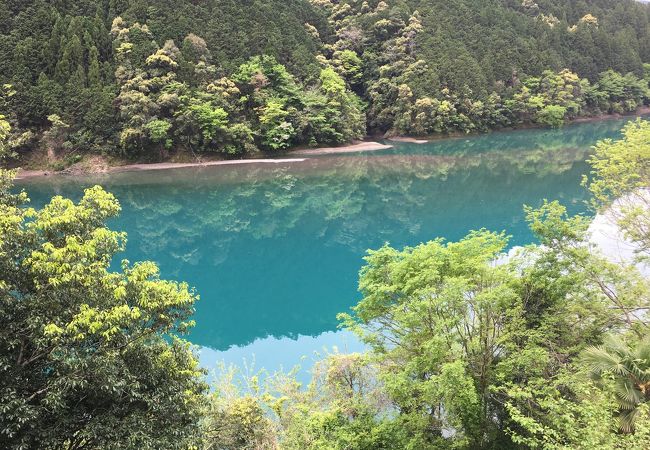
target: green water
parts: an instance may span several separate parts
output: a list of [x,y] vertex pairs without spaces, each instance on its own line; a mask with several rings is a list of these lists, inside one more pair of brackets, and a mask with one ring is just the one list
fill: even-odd
[[157,261],[164,277],[188,281],[201,295],[196,314],[197,325],[188,339],[204,348],[202,356],[205,365],[220,359],[236,363],[256,357],[257,365],[272,369],[297,363],[300,355],[308,355],[324,346],[338,345],[354,351],[360,345],[344,333],[336,332],[336,314],[349,309],[360,298],[355,286],[365,250],[388,242],[397,247],[416,244],[440,236],[454,241],[473,229],[486,228],[511,233],[513,247],[534,241],[522,219],[522,205],[539,205],[544,198],[561,200],[572,213],[585,212],[586,193],[580,186],[580,177],[588,171],[584,159],[597,140],[617,136],[623,120],[576,125],[555,131],[528,130],[438,141],[424,145],[396,143],[393,149],[372,153],[317,157],[293,163],[238,165],[119,174],[84,178],[53,177],[20,182],[38,207],[55,193],[78,199],[84,187],[100,183],[119,198],[124,212],[110,226],[129,232],[128,250],[120,259]]

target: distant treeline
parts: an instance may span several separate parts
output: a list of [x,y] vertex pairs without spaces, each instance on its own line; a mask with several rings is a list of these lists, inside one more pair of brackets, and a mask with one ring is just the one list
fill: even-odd
[[0,107],[9,112],[14,131],[9,145],[19,153],[41,146],[61,155],[100,152],[138,158],[162,158],[172,149],[230,154],[276,151],[299,145],[336,145],[371,133],[424,135],[436,133],[483,131],[526,123],[557,126],[578,116],[631,112],[647,102],[650,53],[650,8],[635,1],[597,0],[573,2],[559,0],[403,1],[258,0],[250,1],[57,0],[0,0],[0,83],[7,85]]

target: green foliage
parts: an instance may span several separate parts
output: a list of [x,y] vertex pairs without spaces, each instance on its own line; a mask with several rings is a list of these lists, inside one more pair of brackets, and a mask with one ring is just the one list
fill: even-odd
[[212,397],[211,407],[208,412],[208,417],[204,439],[206,443],[206,448],[214,448],[231,450],[248,449],[275,449],[272,425],[259,401],[255,397],[249,396],[226,398],[221,392]]
[[[0,114],[0,163],[7,158],[15,156],[15,153],[9,143],[9,138],[11,130],[11,125],[4,114]],[[2,94],[0,92],[0,99],[4,100],[8,97],[12,96],[14,93],[10,85],[4,85]]]
[[536,121],[540,124],[555,128],[561,127],[564,123],[567,110],[565,107],[557,105],[547,105],[537,113]]
[[439,240],[400,252],[388,247],[369,253],[360,277],[360,289],[364,297],[354,309],[356,318],[347,317],[346,321],[370,347],[380,362],[380,376],[390,397],[414,436],[419,436],[420,445],[444,445],[444,430],[455,429],[455,442],[462,446],[477,447],[494,438],[498,430],[491,418],[499,414],[492,396],[497,374],[496,366],[505,355],[507,343],[512,337],[511,323],[518,321],[523,308],[517,292],[517,279],[510,265],[493,266],[492,262],[507,246],[507,237],[483,231],[474,233],[457,243],[445,244]]
[[260,109],[260,113],[258,118],[261,126],[261,141],[263,147],[273,150],[283,149],[289,147],[291,142],[295,135],[295,130],[293,124],[286,120],[290,114],[285,108],[285,102],[279,98],[269,98],[264,106]]
[[618,337],[609,336],[601,347],[591,347],[585,351],[584,358],[586,364],[595,377],[611,377],[613,381],[615,398],[619,406],[620,414],[619,418],[622,431],[627,432],[632,432],[637,418],[641,412],[640,405],[650,400],[650,343],[646,340],[639,342],[632,348]]
[[594,206],[612,216],[625,235],[636,244],[639,252],[649,253],[650,249],[650,219],[647,214],[648,196],[647,190],[650,180],[647,162],[650,158],[650,121],[639,120],[626,126],[623,131],[623,138],[617,141],[607,140],[598,143],[594,149],[594,153],[589,161],[592,167],[591,178],[583,181],[588,186],[594,198]]
[[359,87],[363,80],[363,62],[354,50],[345,49],[347,50],[335,51],[333,55],[333,62],[337,70],[350,86]]
[[373,450],[400,448],[408,438],[405,430],[385,417],[385,400],[376,376],[376,369],[369,357],[359,354],[345,354],[333,353],[315,364],[313,381],[305,388],[295,381],[292,373],[270,375],[263,372],[250,376],[244,376],[232,367],[222,372],[203,425],[205,448],[298,449],[342,450],[351,448]]
[[150,140],[155,143],[160,143],[166,148],[171,147],[171,139],[167,136],[172,124],[165,120],[160,120],[156,119],[146,124],[145,127],[148,131]]
[[[441,1],[401,0],[397,2],[308,0],[254,2],[248,9],[231,0],[156,2],[149,0],[105,2],[90,0],[74,3],[26,0],[3,5],[4,24],[0,31],[0,83],[13,83],[17,94],[2,109],[10,112],[16,135],[28,132],[65,153],[118,152],[127,157],[155,159],[177,150],[238,155],[259,151],[275,152],[301,145],[338,145],[364,136],[368,131],[395,134],[467,133],[531,123],[554,126],[577,117],[610,113],[632,113],[648,101],[648,77],[643,62],[650,58],[649,7],[630,0],[575,4],[553,0],[541,3],[457,0]],[[45,135],[53,113],[69,126],[54,142]],[[160,120],[170,124],[165,138],[149,129],[160,131]]]
[[[597,449],[601,450],[623,448],[642,449],[648,439],[641,435],[624,437],[616,432],[614,402],[609,392],[601,391],[589,379],[588,374],[576,367],[571,367],[568,371],[564,371],[551,379],[539,379],[514,387],[510,391],[512,400],[505,405],[513,424],[508,431],[514,443],[527,448],[554,449]],[[531,417],[528,405],[535,403],[542,413],[536,417]]]
[[9,134],[11,127],[8,121],[6,121],[4,115],[0,115],[0,161],[10,155],[7,146],[7,142]]
[[200,130],[202,138],[204,142],[210,142],[214,140],[218,137],[218,133],[226,126],[228,114],[221,108],[213,108],[211,104],[207,102],[193,101],[188,108],[190,114]]
[[311,142],[330,144],[336,144],[362,138],[365,134],[365,117],[358,97],[347,89],[343,79],[334,69],[327,67],[320,72],[320,88],[318,92],[312,92],[305,100],[305,111],[303,135]]
[[[361,449],[524,448],[646,449],[649,445],[647,312],[650,302],[648,283],[631,265],[608,262],[589,242],[588,219],[572,216],[556,201],[525,212],[539,243],[506,258],[507,236],[482,230],[450,244],[440,239],[401,251],[388,246],[368,253],[359,284],[363,299],[342,321],[369,346],[364,355],[331,355],[316,367],[312,384],[302,390],[292,378],[277,377],[265,388],[252,378],[247,389],[233,390],[233,374],[206,399],[202,372],[189,345],[176,336],[188,330],[196,295],[184,284],[161,280],[154,263],[123,264],[120,272],[111,271],[111,260],[124,249],[126,237],[105,227],[120,210],[114,197],[95,186],[77,204],[57,196],[40,212],[27,207],[25,194],[11,191],[12,173],[0,172],[0,443],[7,448],[213,448]],[[472,132],[532,123],[554,127],[581,116],[631,113],[649,102],[650,18],[648,6],[631,1],[380,1],[324,0],[254,1],[246,8],[236,1],[45,1],[0,1],[0,83],[12,83],[16,93],[1,100],[10,117],[0,116],[0,159],[36,135],[53,150],[118,151],[128,157],[161,157],[174,149],[240,155],[257,151],[278,152],[299,145],[335,145],[363,137],[367,129],[391,135]],[[597,209],[613,214],[624,233],[646,253],[650,248],[648,202],[650,128],[644,120],[625,127],[623,140],[601,142],[595,148],[589,185]],[[251,227],[233,208],[249,192],[240,192],[219,214],[232,216],[232,227]],[[348,190],[336,208],[355,206]],[[248,231],[264,235],[264,226]]]
[[186,284],[160,280],[157,266],[150,262],[133,264],[123,261],[121,273],[109,269],[113,256],[124,249],[126,234],[109,230],[104,223],[119,213],[120,208],[116,199],[98,187],[88,189],[78,204],[57,196],[40,211],[25,207],[26,196],[8,194],[12,177],[3,172],[0,193],[0,318],[2,331],[0,335],[0,441],[5,448],[184,448],[196,438],[197,421],[206,387],[202,379],[203,373],[189,344],[174,336],[184,333],[193,324],[190,320],[196,295]]
[[648,98],[648,85],[646,80],[639,79],[632,73],[623,76],[613,70],[609,70],[601,74],[597,85],[596,86],[597,92],[600,92],[604,101],[601,109],[607,112],[614,112],[621,113],[633,111]]

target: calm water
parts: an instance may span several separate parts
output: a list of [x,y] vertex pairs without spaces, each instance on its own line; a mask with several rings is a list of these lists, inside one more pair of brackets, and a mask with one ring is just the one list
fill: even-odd
[[585,212],[585,192],[580,186],[580,177],[588,171],[584,161],[592,145],[602,138],[617,137],[624,120],[570,126],[558,131],[527,130],[439,141],[424,145],[396,143],[393,149],[374,153],[316,157],[299,163],[262,164],[120,174],[80,179],[53,177],[18,183],[27,190],[35,206],[41,206],[55,193],[78,199],[84,188],[99,183],[118,196],[124,212],[110,226],[129,233],[128,251],[120,257],[134,261],[148,259],[158,262],[164,277],[188,281],[201,295],[196,314],[197,325],[188,339],[203,348],[202,359],[207,366],[220,359],[240,364],[244,358],[266,368],[290,367],[326,346],[354,350],[360,345],[346,333],[336,332],[336,314],[347,310],[358,301],[357,276],[365,251],[388,242],[395,246],[413,245],[440,236],[453,240],[482,227],[511,234],[513,247],[534,240],[523,221],[522,205],[539,205],[544,198],[561,200],[573,213]]

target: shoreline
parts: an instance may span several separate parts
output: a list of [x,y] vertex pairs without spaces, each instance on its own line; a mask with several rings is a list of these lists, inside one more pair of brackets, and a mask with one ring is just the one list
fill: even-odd
[[68,171],[26,170],[19,170],[15,178],[17,180],[39,177],[56,176],[68,176],[117,173],[144,171],[150,171],[176,169],[195,167],[204,167],[224,165],[257,164],[278,164],[303,162],[307,160],[306,158],[285,158],[283,159],[252,159],[230,160],[219,160],[203,162],[189,163],[176,163],[172,162],[150,163],[140,163],[117,166],[111,166],[100,171]]
[[[77,176],[142,171],[170,170],[184,168],[250,164],[287,164],[304,162],[311,156],[336,155],[369,152],[391,149],[392,145],[369,140],[336,147],[325,147],[312,149],[306,148],[300,148],[287,151],[278,158],[247,158],[235,160],[219,159],[204,161],[186,162],[135,163],[119,165],[111,165],[105,161],[93,167],[82,164],[59,171],[40,169],[26,170],[18,168],[15,179],[20,180],[53,176]],[[395,136],[383,138],[387,142],[422,144],[448,139],[487,134],[483,132],[468,133],[460,133],[440,134],[420,137],[408,136]],[[590,123],[645,116],[650,114],[650,106],[645,106],[630,114],[610,114],[577,118],[566,123],[567,127],[574,124]],[[528,124],[519,126],[492,130],[488,132],[505,132],[529,129],[543,129],[537,124]]]
[[419,139],[414,137],[404,136],[394,136],[396,137],[391,137],[386,139],[387,141],[404,143],[421,144],[425,144],[429,143],[429,139]]
[[[430,135],[412,136],[398,136],[383,137],[382,139],[389,141],[405,143],[424,144],[441,140],[452,139],[481,135],[493,133],[519,131],[524,130],[547,129],[551,130],[554,129],[535,123],[524,123],[514,126],[493,129],[486,131],[474,131],[467,133],[460,132],[442,133]],[[567,121],[560,129],[564,127],[578,124],[602,122],[612,120],[617,120],[629,118],[639,118],[650,115],[650,106],[642,106],[634,112],[625,114],[616,113],[591,116],[579,117]]]
[[215,160],[200,162],[170,162],[148,163],[136,163],[121,165],[108,165],[102,164],[95,168],[73,166],[61,171],[43,170],[24,170],[19,168],[15,180],[22,180],[32,178],[54,176],[73,176],[141,171],[167,170],[184,168],[250,164],[282,164],[303,162],[307,160],[305,156],[332,155],[375,151],[393,148],[392,146],[373,141],[364,141],[338,147],[327,147],[312,149],[302,149],[292,150],[284,154],[285,158],[250,158],[234,160]]
[[365,142],[351,143],[353,144],[337,147],[327,147],[312,149],[302,149],[292,150],[287,153],[289,155],[310,156],[351,153],[364,152],[368,152],[388,149],[393,148],[393,146],[373,141],[363,141]]

